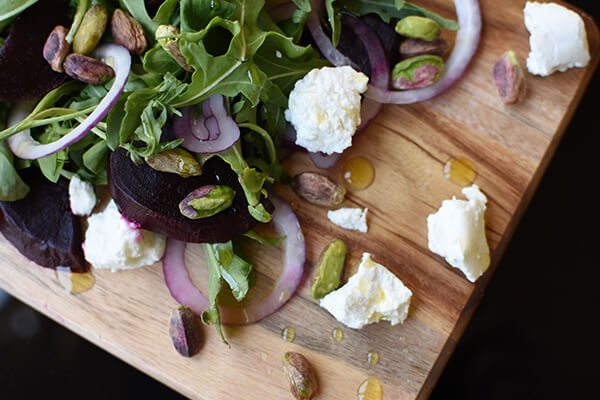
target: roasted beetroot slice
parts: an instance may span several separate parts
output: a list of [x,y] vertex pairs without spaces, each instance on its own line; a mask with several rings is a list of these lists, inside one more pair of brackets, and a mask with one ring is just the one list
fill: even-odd
[[[394,30],[395,23],[388,24],[383,21],[376,15],[369,14],[360,18],[379,38],[386,54],[387,58],[394,63],[397,56],[400,37]],[[338,48],[341,52],[355,62],[361,71],[370,76],[371,74],[371,67],[368,55],[363,43],[349,27],[345,27],[342,31]],[[343,18],[358,18],[347,14]]]
[[28,9],[17,18],[5,43],[0,49],[0,101],[16,102],[36,99],[63,83],[68,77],[64,74],[60,74],[53,71],[43,57],[42,53],[44,44],[49,34],[56,25],[69,26],[67,2],[60,0],[43,0]]
[[70,207],[67,181],[61,178],[57,184],[48,181],[37,169],[30,168],[21,174],[23,179],[32,189],[24,199],[13,202],[0,202],[0,230],[8,240],[16,247],[19,252],[32,261],[44,267],[54,268],[59,266],[70,267],[73,272],[85,272],[88,268],[84,260],[82,249],[82,233],[79,219],[70,212]]
[[[224,161],[217,157],[212,158],[204,164],[202,176],[183,178],[175,174],[159,172],[151,168],[144,163],[137,167],[131,160],[124,149],[119,149],[112,153],[110,158],[109,181],[111,194],[122,214],[145,229],[156,232],[181,241],[199,243],[210,243],[225,242],[238,237],[257,225],[257,221],[249,214],[244,194],[236,175]],[[178,204],[188,194],[199,187],[214,184],[228,185],[236,191],[232,206],[214,216],[193,221],[181,215]],[[267,210],[272,211],[273,205],[265,199],[263,203]]]

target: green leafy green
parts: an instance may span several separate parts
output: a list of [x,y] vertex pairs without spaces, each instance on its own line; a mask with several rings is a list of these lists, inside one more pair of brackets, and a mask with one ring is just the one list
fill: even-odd
[[5,142],[0,142],[0,201],[15,201],[24,198],[29,192],[29,187],[20,177],[13,165],[13,156]]
[[236,300],[241,302],[246,296],[250,286],[249,282],[252,269],[252,265],[234,253],[232,241],[227,243],[211,244],[204,244],[203,247],[209,273],[209,286],[208,291],[209,309],[203,313],[202,319],[205,324],[211,324],[215,326],[218,334],[225,343],[228,343],[224,338],[220,324],[220,317],[217,305],[217,299],[222,287],[223,280],[229,287]]
[[179,64],[158,44],[145,53],[143,59],[143,68],[148,72],[164,75],[168,73],[175,75],[179,75],[183,70]]
[[341,32],[341,13],[340,9],[336,3],[336,0],[326,0],[325,2],[327,17],[331,28],[332,34],[332,43],[336,48],[339,43]]
[[344,8],[357,15],[365,15],[371,13],[377,14],[383,21],[389,23],[392,18],[399,19],[409,16],[422,16],[430,18],[437,22],[442,28],[452,30],[457,30],[458,26],[457,22],[443,17],[426,9],[404,0],[335,0]]
[[181,32],[194,32],[205,28],[212,19],[217,16],[226,19],[231,17],[235,9],[235,5],[228,1],[224,0],[217,1],[211,0],[181,0],[181,8],[180,12],[181,18]]
[[39,0],[2,0],[0,3],[0,24],[6,21],[8,21],[15,17],[37,2]]

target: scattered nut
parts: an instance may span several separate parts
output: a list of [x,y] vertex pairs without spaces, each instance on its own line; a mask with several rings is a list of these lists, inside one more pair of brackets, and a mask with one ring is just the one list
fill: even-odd
[[395,65],[392,71],[392,85],[395,89],[408,90],[426,87],[436,82],[441,76],[444,70],[444,61],[440,57],[433,55],[420,55],[405,60]]
[[49,35],[45,43],[43,50],[43,57],[50,65],[53,70],[60,73],[64,72],[63,64],[64,60],[71,50],[70,44],[65,40],[69,30],[63,26],[57,25]]
[[421,40],[432,41],[440,36],[441,28],[437,22],[427,17],[415,16],[407,16],[398,21],[395,27],[397,33],[408,38],[423,39]]
[[153,169],[157,171],[177,174],[184,178],[195,176],[200,176],[202,173],[202,167],[198,161],[187,151],[180,147],[177,148],[166,150],[154,155],[148,156],[145,159],[146,163]]
[[67,56],[63,65],[65,72],[72,78],[88,84],[97,85],[103,84],[115,76],[115,74],[112,68],[106,64],[94,58],[78,54],[72,53]]
[[291,392],[297,400],[311,400],[318,390],[318,383],[312,367],[308,360],[301,354],[293,352],[287,352],[284,356],[284,369],[287,375],[290,385]]
[[443,39],[439,38],[432,41],[427,41],[419,39],[406,39],[400,44],[399,51],[400,55],[404,58],[408,58],[420,55],[432,55],[443,56],[447,51],[450,45]]
[[184,69],[190,73],[193,69],[187,62],[179,47],[179,40],[178,36],[180,32],[177,27],[170,25],[160,25],[155,32],[155,38],[164,50]]
[[197,317],[189,307],[180,306],[173,310],[170,321],[169,332],[174,346],[178,353],[185,357],[191,357],[199,352],[202,340],[200,326]]
[[343,186],[336,183],[326,176],[315,172],[304,172],[294,176],[292,183],[292,187],[298,196],[311,203],[318,205],[329,207],[337,206],[344,201],[346,190]]
[[89,54],[95,49],[105,32],[108,18],[108,10],[105,4],[97,3],[89,8],[85,14],[81,23],[73,39],[72,46],[73,52],[85,55]]
[[121,9],[116,9],[112,15],[111,24],[111,32],[115,43],[123,46],[128,49],[131,53],[140,55],[147,49],[147,40],[142,27],[137,21]]
[[506,51],[494,65],[493,70],[493,78],[497,88],[501,100],[506,104],[514,104],[522,100],[526,94],[526,85],[525,76],[514,51]]

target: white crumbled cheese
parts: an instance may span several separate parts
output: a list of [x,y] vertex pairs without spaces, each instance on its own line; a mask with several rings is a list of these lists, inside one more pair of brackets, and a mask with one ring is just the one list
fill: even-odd
[[549,3],[527,2],[524,11],[524,19],[526,27],[530,33],[530,43],[531,51],[527,59],[527,67],[530,73],[543,76],[547,76],[557,71],[563,71],[573,67],[584,67],[590,62],[590,57],[585,26],[581,17],[575,12],[555,3]]
[[340,208],[340,209],[328,211],[327,216],[332,223],[345,229],[359,231],[357,232],[367,233],[368,229],[367,222],[367,218],[368,208],[363,209],[359,208]]
[[428,216],[428,234],[429,250],[445,258],[450,265],[461,270],[470,282],[474,282],[486,271],[490,263],[490,253],[485,234],[485,220],[484,216],[486,208],[487,199],[476,184],[463,189],[462,193],[467,197],[468,201],[455,199],[449,200],[443,200],[441,208],[435,213]]
[[297,81],[289,97],[289,107],[285,112],[285,119],[292,124],[297,133],[296,144],[303,147],[312,152],[322,152],[327,154],[340,153],[352,145],[352,137],[360,123],[361,94],[366,91],[369,78],[365,74],[356,71],[347,65],[342,67],[326,67],[311,70],[303,79]]
[[109,269],[113,271],[138,268],[154,264],[162,258],[165,248],[166,238],[162,235],[141,229],[120,214],[115,203],[112,199],[105,210],[88,218],[88,226],[83,247],[86,260],[96,268]]
[[86,216],[90,214],[95,206],[97,201],[93,186],[91,183],[81,180],[78,175],[74,175],[70,181],[68,189],[71,209],[73,214],[80,216]]
[[328,294],[320,301],[320,305],[333,315],[337,320],[350,328],[361,329],[366,325],[384,320],[388,321],[393,325],[404,322],[408,314],[412,292],[391,272],[382,265],[372,260],[370,253],[363,253],[363,257],[356,274],[352,276],[344,286]]

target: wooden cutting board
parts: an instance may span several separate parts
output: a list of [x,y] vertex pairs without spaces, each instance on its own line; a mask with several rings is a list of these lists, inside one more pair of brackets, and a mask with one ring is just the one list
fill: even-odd
[[[299,292],[281,311],[253,326],[225,329],[232,348],[222,345],[212,329],[204,329],[206,340],[201,353],[190,359],[181,358],[173,349],[168,334],[169,315],[175,304],[165,287],[160,265],[141,270],[117,273],[95,272],[97,283],[92,290],[76,296],[68,295],[58,283],[52,271],[39,268],[17,253],[4,238],[0,238],[0,287],[94,343],[187,396],[200,399],[292,399],[280,365],[284,351],[301,351],[315,366],[321,386],[319,399],[354,400],[359,384],[369,376],[381,379],[386,400],[427,398],[494,272],[494,266],[474,285],[427,249],[426,217],[438,208],[442,200],[460,194],[460,187],[444,178],[442,167],[449,158],[462,156],[474,161],[478,172],[476,182],[488,196],[487,235],[492,251],[493,265],[497,264],[554,151],[598,63],[600,42],[597,27],[586,17],[592,60],[587,69],[576,69],[543,78],[528,76],[529,93],[525,102],[510,108],[502,107],[491,80],[491,67],[504,50],[514,49],[523,62],[530,48],[522,14],[524,0],[505,0],[499,10],[497,1],[483,0],[484,30],[479,52],[465,78],[455,88],[434,101],[412,106],[388,106],[338,164],[353,156],[362,155],[373,162],[377,174],[373,185],[366,190],[349,194],[346,206],[369,207],[369,234],[346,232],[327,222],[325,209],[299,202],[299,214],[308,246],[307,276],[311,277],[313,265],[324,246],[334,237],[344,238],[351,250],[346,275],[352,274],[363,250],[395,272],[414,293],[409,316],[404,325],[391,327],[385,322],[357,331],[343,328],[345,339],[339,343],[330,336],[333,328],[341,326],[309,297],[310,280],[305,280]],[[280,265],[277,255],[266,249],[256,249],[253,259],[259,272],[257,291],[261,291]],[[197,247],[191,245],[187,264],[200,283],[205,270]],[[295,155],[284,164],[290,173],[315,169],[305,155]],[[425,5],[447,16],[453,15],[452,1],[428,0]],[[296,329],[294,344],[281,340],[281,330],[288,326]],[[369,350],[379,351],[381,361],[373,368],[366,362]],[[279,188],[279,193],[288,200],[297,200],[287,188]],[[327,172],[339,181],[340,167]]]

